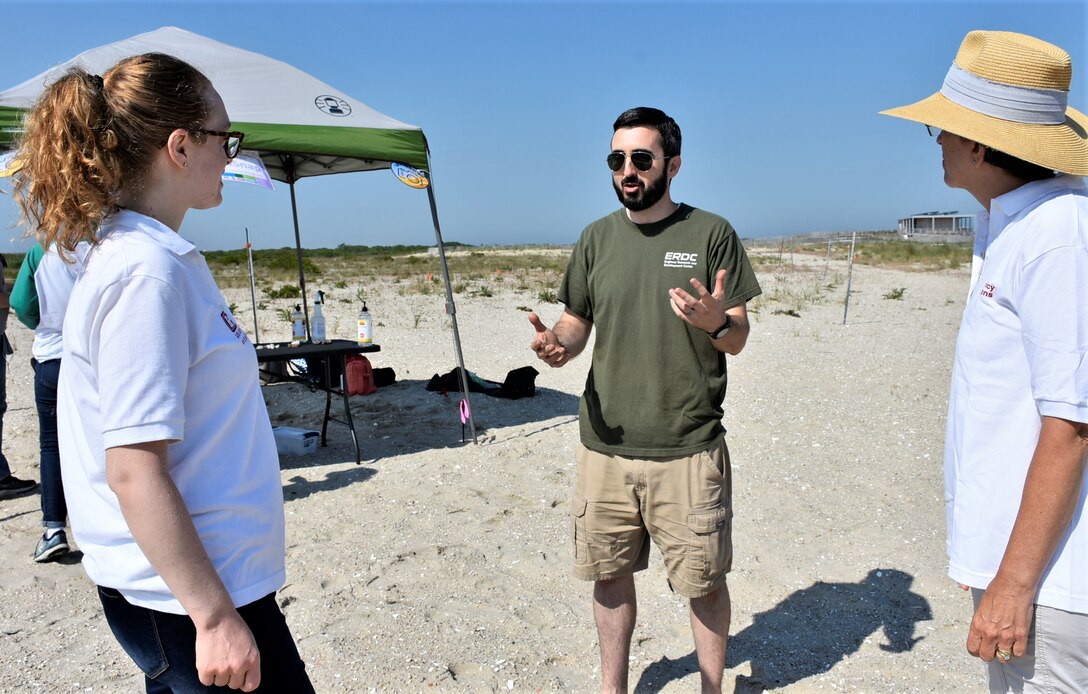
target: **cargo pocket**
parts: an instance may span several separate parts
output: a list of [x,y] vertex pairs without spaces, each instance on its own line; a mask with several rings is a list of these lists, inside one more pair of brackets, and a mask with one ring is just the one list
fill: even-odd
[[714,581],[731,568],[732,553],[731,532],[732,507],[719,507],[711,510],[691,511],[688,516],[688,524],[691,531],[691,536],[686,564],[689,575],[695,581]]
[[588,563],[589,552],[586,525],[586,515],[588,503],[585,497],[576,494],[572,497],[570,511],[572,522],[572,534],[575,565],[584,565]]

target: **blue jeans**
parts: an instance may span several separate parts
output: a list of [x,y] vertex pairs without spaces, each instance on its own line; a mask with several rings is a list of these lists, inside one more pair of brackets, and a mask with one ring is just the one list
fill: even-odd
[[34,389],[39,425],[41,496],[41,508],[44,528],[64,528],[66,524],[67,509],[62,482],[57,427],[57,385],[61,361],[60,359],[38,362],[32,358],[31,362],[34,372]]
[[3,427],[3,418],[7,408],[6,391],[6,382],[7,360],[6,349],[7,339],[5,334],[0,333],[0,480],[4,479],[12,474],[8,462],[2,451]]
[[[196,631],[190,616],[165,613],[131,605],[117,590],[99,586],[98,593],[104,608],[105,616],[116,639],[145,675],[146,690],[149,694],[213,692],[238,692],[227,687],[207,686],[200,683],[195,666]],[[300,694],[312,694],[314,690],[282,613],[272,593],[237,610],[250,628],[260,653],[261,684],[255,692],[290,692]]]

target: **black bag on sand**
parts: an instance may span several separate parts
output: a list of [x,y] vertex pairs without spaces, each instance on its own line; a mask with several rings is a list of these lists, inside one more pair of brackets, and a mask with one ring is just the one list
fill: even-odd
[[373,377],[375,386],[380,388],[394,384],[396,378],[394,369],[387,367],[373,368]]
[[[535,379],[538,374],[537,370],[530,365],[509,371],[503,383],[483,379],[469,371],[469,392],[476,392],[495,397],[510,399],[517,399],[523,397],[532,397],[535,393]],[[441,393],[462,392],[460,368],[455,368],[445,374],[441,375],[435,374],[426,385],[426,390]]]
[[[434,374],[426,386],[427,391],[439,392],[444,394],[451,392],[462,392],[461,377],[461,372],[460,368],[455,368],[442,375]],[[482,379],[469,371],[468,380],[469,391],[495,395],[501,387],[499,383]]]
[[499,396],[510,399],[518,399],[524,397],[531,397],[535,395],[535,379],[539,373],[533,366],[526,366],[509,371],[500,389]]

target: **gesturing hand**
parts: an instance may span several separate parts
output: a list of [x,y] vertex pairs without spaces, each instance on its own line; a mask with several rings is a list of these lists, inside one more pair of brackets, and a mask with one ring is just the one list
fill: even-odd
[[680,288],[674,288],[669,290],[671,308],[676,315],[690,325],[707,332],[718,329],[724,322],[726,313],[722,306],[724,298],[724,282],[727,270],[721,269],[716,273],[714,291],[709,293],[698,279],[692,278],[689,282],[696,292],[695,296]]
[[554,368],[560,367],[570,360],[570,355],[559,341],[553,330],[547,328],[535,313],[528,313],[528,319],[535,329],[536,333],[530,347],[542,361]]

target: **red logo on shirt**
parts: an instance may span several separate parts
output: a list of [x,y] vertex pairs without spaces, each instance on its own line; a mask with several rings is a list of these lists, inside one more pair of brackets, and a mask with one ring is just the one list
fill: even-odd
[[244,332],[226,311],[222,311],[220,315],[223,321],[231,332],[245,344],[248,340]]
[[988,283],[986,283],[980,292],[983,297],[989,298],[993,298],[994,293],[996,289],[995,285]]

